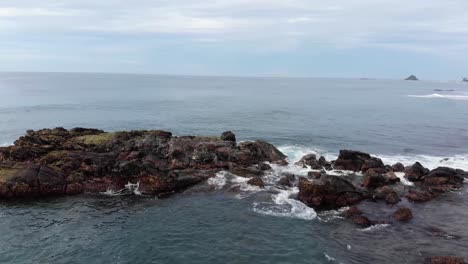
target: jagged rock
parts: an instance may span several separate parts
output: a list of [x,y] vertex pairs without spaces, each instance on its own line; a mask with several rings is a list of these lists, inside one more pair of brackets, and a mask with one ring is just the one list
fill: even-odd
[[413,218],[413,215],[410,209],[408,208],[403,208],[399,208],[399,209],[393,213],[393,217],[398,221],[405,222],[407,222]]
[[389,179],[386,176],[376,172],[372,171],[367,173],[366,174],[363,185],[366,187],[371,188],[376,188],[384,186],[388,184],[389,183]]
[[221,136],[221,140],[228,141],[236,142],[236,137],[234,133],[230,131],[225,131],[227,132],[223,132]]
[[334,168],[340,170],[361,171],[365,172],[373,168],[375,171],[379,171],[383,173],[385,170],[385,166],[381,160],[377,158],[373,157],[366,153],[357,151],[349,150],[341,150],[338,159],[334,161]]
[[408,180],[413,182],[418,181],[419,181],[423,178],[422,177],[429,173],[429,169],[428,169],[424,167],[418,162],[417,162],[412,165],[412,166],[405,168],[405,176]]
[[319,180],[310,181],[304,178],[300,178],[299,183],[299,190],[298,199],[302,202],[311,207],[317,209],[325,209],[323,210],[335,209],[346,206],[355,204],[363,199],[363,196],[351,183],[344,179],[336,176],[325,175]]
[[326,169],[327,170],[331,170],[332,168],[332,163],[328,161],[327,161],[325,157],[321,156],[318,160],[318,165]]
[[312,154],[308,154],[304,156],[299,160],[299,161],[295,163],[295,165],[303,167],[309,166],[313,168],[318,166],[318,161],[316,157],[316,155]]
[[247,182],[248,184],[262,188],[265,186],[264,182],[261,177],[254,177],[248,181]]
[[262,170],[268,169],[266,164],[257,166],[266,162],[281,164],[287,164],[285,155],[272,145],[264,141],[246,142],[236,145],[233,132],[226,132],[220,137],[203,137],[187,136],[175,137],[169,132],[157,130],[147,131],[127,131],[108,133],[98,129],[77,128],[70,130],[57,128],[35,131],[29,130],[26,135],[19,138],[12,147],[0,147],[0,198],[40,196],[58,194],[73,194],[85,192],[98,192],[114,189],[123,188],[127,182],[140,183],[141,193],[159,195],[183,190],[213,176],[217,171],[228,170],[236,174],[249,177],[262,176]]
[[417,81],[418,79],[415,75],[411,75],[404,80],[408,80]]
[[457,189],[462,187],[465,178],[468,177],[468,173],[462,170],[458,170],[446,167],[438,167],[427,174],[424,178],[424,184],[434,189],[443,190],[441,191]]

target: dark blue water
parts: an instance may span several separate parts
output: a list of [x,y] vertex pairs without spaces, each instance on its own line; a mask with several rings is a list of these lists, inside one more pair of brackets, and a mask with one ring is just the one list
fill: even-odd
[[[333,158],[340,148],[358,149],[378,155],[388,162],[401,161],[408,163],[420,160],[428,167],[446,165],[468,169],[468,85],[459,83],[419,82],[383,80],[193,77],[143,75],[0,73],[0,144],[10,144],[28,129],[61,126],[68,128],[79,126],[101,128],[109,131],[135,129],[165,129],[177,134],[217,135],[226,130],[233,130],[240,140],[265,139],[277,145],[294,160],[309,152],[317,152]],[[218,182],[209,182],[185,193],[161,200],[150,197],[81,196],[51,199],[34,202],[3,202],[0,206],[0,263],[418,263],[427,255],[440,254],[468,256],[465,249],[468,244],[468,230],[466,226],[468,203],[466,191],[462,191],[428,204],[416,205],[414,221],[405,225],[398,224],[363,231],[331,213],[314,214],[273,191],[243,190],[241,194]],[[293,207],[280,214],[258,209],[258,203]],[[443,229],[444,236],[430,231],[433,226]],[[369,204],[368,208],[379,208],[378,204]],[[379,213],[384,217],[393,211]]]

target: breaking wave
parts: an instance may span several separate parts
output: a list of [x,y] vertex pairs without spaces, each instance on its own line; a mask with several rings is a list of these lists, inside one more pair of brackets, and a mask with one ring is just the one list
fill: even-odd
[[[285,166],[270,164],[272,170],[267,171],[262,178],[266,188],[261,188],[247,184],[249,178],[241,177],[224,171],[218,173],[215,177],[208,179],[207,183],[217,190],[233,190],[238,193],[235,197],[239,199],[243,199],[249,197],[253,198],[252,206],[252,210],[257,213],[279,217],[287,217],[305,220],[311,220],[316,219],[327,222],[337,218],[341,218],[341,213],[347,208],[341,208],[344,210],[335,210],[317,213],[311,208],[296,199],[299,191],[297,187],[297,177],[306,176],[312,169],[299,166],[293,164],[299,160],[306,154],[315,154],[318,156],[324,156],[328,160],[336,160],[338,153],[327,152],[320,148],[299,146],[295,145],[278,146],[278,149],[288,156],[289,165]],[[417,161],[421,162],[424,166],[433,169],[440,166],[446,166],[468,170],[468,155],[457,155],[447,158],[435,156],[421,155],[406,156],[402,155],[385,155],[371,154],[382,159],[385,164],[392,164],[400,162],[406,166],[411,165]],[[292,187],[278,187],[277,183],[284,175],[289,173],[296,176],[296,184]],[[343,171],[334,170],[326,172],[331,175],[342,176],[352,174],[361,175],[363,174],[350,171]],[[396,173],[396,176],[400,178],[402,184],[407,185],[414,184],[404,179],[404,173]],[[258,199],[254,195],[258,193],[269,194],[269,199]],[[384,225],[378,225],[370,229],[365,229],[362,231],[370,231],[386,227]]]
[[441,99],[460,100],[468,100],[468,95],[446,95],[435,93],[434,94],[422,95],[408,95],[409,97],[420,98],[426,98]]

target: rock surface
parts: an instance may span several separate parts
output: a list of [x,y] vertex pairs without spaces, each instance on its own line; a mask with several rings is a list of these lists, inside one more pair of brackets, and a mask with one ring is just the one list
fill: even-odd
[[434,256],[428,259],[427,263],[432,264],[465,264],[465,262],[463,258],[450,256]]
[[253,176],[258,176],[270,166],[262,165],[260,170],[258,165],[267,162],[274,164],[287,164],[285,155],[269,143],[262,141],[236,143],[235,135],[229,131],[218,137],[173,136],[170,132],[157,130],[151,131],[129,131],[109,133],[97,129],[77,128],[69,130],[62,128],[35,131],[29,130],[26,135],[16,140],[13,146],[0,148],[0,198],[27,197],[73,194],[88,192],[103,192],[107,190],[118,190],[124,188],[127,183],[139,183],[140,191],[145,194],[157,195],[171,193],[185,189],[215,175],[219,170],[242,171],[249,172]]

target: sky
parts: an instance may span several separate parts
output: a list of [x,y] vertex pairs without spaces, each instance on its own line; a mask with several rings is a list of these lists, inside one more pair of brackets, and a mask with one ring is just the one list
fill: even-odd
[[404,78],[412,74],[424,79],[441,80],[457,80],[468,75],[468,0],[223,0],[209,1],[187,0],[0,0],[0,71],[103,72],[199,75],[270,76],[285,76],[373,78]]

